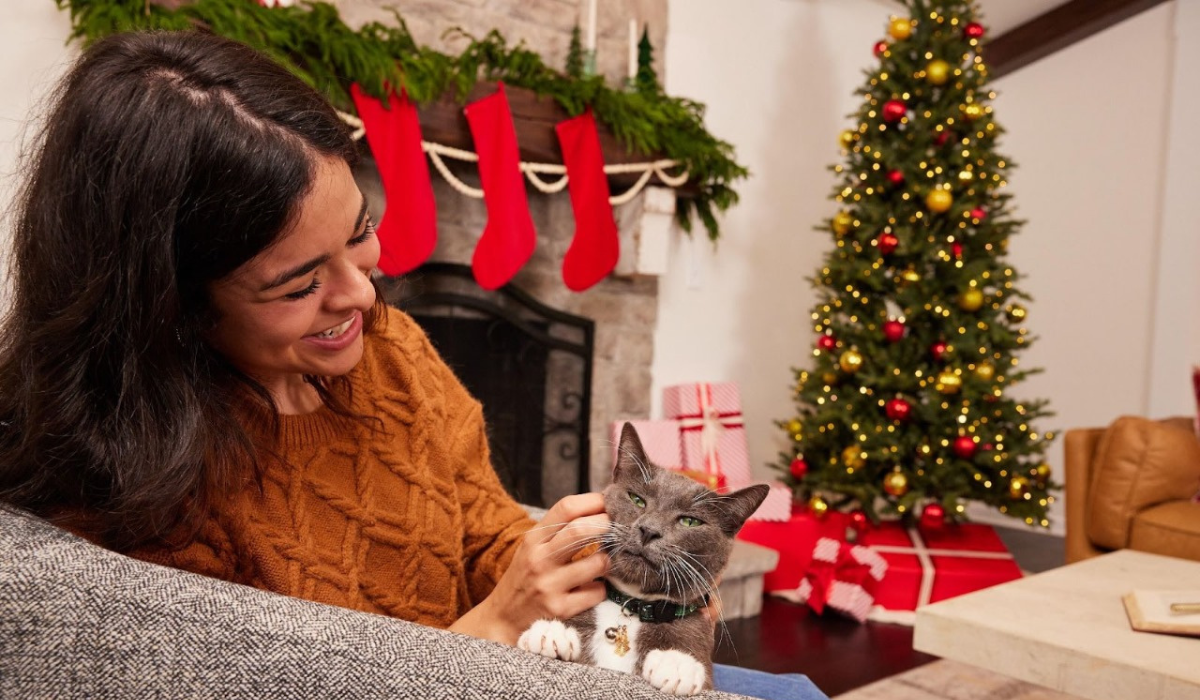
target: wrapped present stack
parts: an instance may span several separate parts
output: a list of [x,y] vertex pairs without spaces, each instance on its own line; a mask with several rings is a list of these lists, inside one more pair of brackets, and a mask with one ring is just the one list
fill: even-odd
[[[979,524],[958,524],[923,530],[893,521],[857,528],[847,514],[832,511],[818,516],[800,508],[785,523],[747,523],[737,537],[780,552],[780,565],[764,576],[764,589],[769,593],[795,601],[806,601],[817,613],[830,606],[838,612],[862,620],[863,601],[869,599],[869,619],[912,625],[917,607],[1020,578],[1021,571],[991,526]],[[859,586],[833,602],[833,581],[849,582]],[[829,541],[846,544],[847,549],[832,550]],[[861,550],[869,550],[873,556],[867,558]]]

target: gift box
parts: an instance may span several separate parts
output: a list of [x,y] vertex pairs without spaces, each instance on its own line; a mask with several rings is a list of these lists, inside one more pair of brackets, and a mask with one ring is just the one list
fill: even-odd
[[802,507],[797,507],[786,522],[754,520],[747,521],[737,535],[739,539],[776,550],[780,555],[777,567],[764,575],[764,590],[768,592],[797,590],[811,565],[815,546],[820,539],[825,538],[841,541],[846,540],[846,529],[852,523],[847,515],[839,512],[830,512],[818,519]]
[[723,475],[729,488],[736,489],[752,484],[747,444],[743,423],[740,398],[737,385],[731,382],[717,383],[693,383],[668,387],[663,390],[663,417],[679,422],[683,468],[713,475]]
[[888,562],[887,572],[876,593],[875,605],[890,611],[913,611],[921,605],[946,599],[1021,578],[1021,571],[992,527],[981,524],[968,524],[947,525],[936,530],[907,528],[896,522],[886,522],[863,532],[858,541],[881,555]]
[[763,521],[786,522],[791,518],[793,503],[793,492],[791,488],[779,481],[768,482],[769,490],[767,496],[757,510],[750,516],[749,521]]
[[774,591],[773,594],[802,604],[806,603],[819,615],[828,607],[863,623],[867,619],[872,609],[876,591],[887,570],[887,564],[880,554],[865,546],[851,544],[832,538],[823,537],[818,540],[807,572],[796,589]]

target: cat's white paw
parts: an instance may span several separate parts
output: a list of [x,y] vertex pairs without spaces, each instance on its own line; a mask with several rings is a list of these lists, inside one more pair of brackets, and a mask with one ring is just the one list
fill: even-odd
[[706,667],[693,656],[680,651],[655,649],[648,653],[643,663],[642,675],[651,684],[664,692],[676,695],[695,695],[703,689],[706,678]]
[[518,638],[518,648],[545,656],[570,661],[575,661],[580,657],[581,641],[576,630],[557,620],[538,620]]

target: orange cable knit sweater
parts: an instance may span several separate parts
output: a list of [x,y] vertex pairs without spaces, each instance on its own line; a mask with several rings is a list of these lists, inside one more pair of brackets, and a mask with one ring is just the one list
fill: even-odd
[[[354,413],[380,418],[384,430],[377,432],[323,408],[309,415],[282,416],[280,452],[286,462],[267,465],[262,492],[252,481],[205,522],[197,540],[181,550],[142,549],[131,556],[308,600],[396,617],[445,628],[490,593],[532,521],[503,488],[490,463],[481,408],[442,361],[419,326],[404,313],[391,309],[374,332],[365,336],[363,360],[351,373]],[[250,431],[267,434],[265,416],[256,417]]]

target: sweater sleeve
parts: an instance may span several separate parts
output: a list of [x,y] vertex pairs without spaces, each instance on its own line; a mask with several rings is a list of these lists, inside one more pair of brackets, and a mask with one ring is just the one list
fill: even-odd
[[526,512],[505,490],[491,464],[481,408],[474,400],[454,434],[452,460],[457,466],[456,485],[464,522],[463,543],[469,589],[472,604],[476,604],[489,594],[510,563],[513,555],[523,536],[535,524]]

